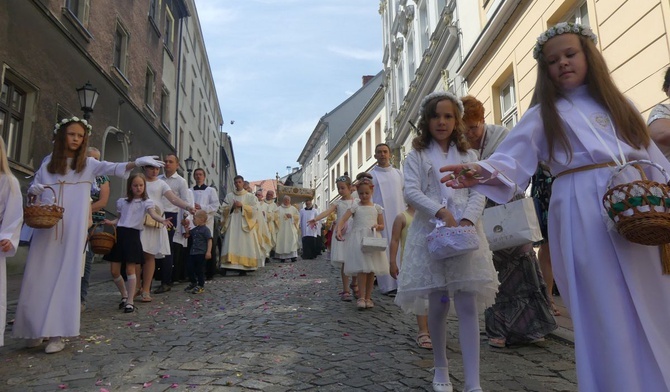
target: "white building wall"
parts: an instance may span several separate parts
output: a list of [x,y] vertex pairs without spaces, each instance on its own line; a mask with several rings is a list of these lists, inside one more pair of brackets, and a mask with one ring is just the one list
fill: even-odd
[[196,8],[193,0],[187,0],[188,5],[191,16],[185,19],[181,45],[181,60],[179,80],[178,126],[176,139],[177,143],[176,148],[182,164],[189,156],[196,160],[195,168],[204,168],[207,176],[207,184],[214,184],[218,187],[219,175],[220,131],[223,121],[204,42]]

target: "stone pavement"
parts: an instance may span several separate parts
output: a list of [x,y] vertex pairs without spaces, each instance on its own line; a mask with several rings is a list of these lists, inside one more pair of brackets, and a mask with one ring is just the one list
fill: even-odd
[[[244,278],[232,273],[225,277],[218,276],[206,285],[205,293],[198,295],[183,293],[183,283],[164,295],[154,295],[152,303],[139,303],[137,313],[125,314],[118,310],[119,294],[109,278],[107,264],[95,263],[87,311],[82,314],[81,336],[69,339],[64,352],[48,355],[41,348],[23,349],[23,342],[12,338],[8,327],[4,347],[0,348],[0,390],[7,391],[196,391],[431,391],[432,352],[417,347],[415,318],[400,312],[389,297],[373,295],[376,308],[359,312],[353,303],[339,301],[339,272],[321,258],[284,264],[274,262]],[[552,338],[535,345],[502,349],[490,348],[482,334],[481,355],[481,378],[484,391],[577,391],[573,345],[564,339]],[[463,378],[456,318],[452,315],[449,319],[448,353],[454,391],[461,391]],[[16,277],[9,278],[9,321],[13,318],[18,295]]]

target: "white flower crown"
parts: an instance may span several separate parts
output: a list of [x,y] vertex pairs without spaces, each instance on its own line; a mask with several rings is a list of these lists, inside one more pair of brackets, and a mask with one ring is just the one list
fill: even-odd
[[561,22],[548,29],[537,38],[537,41],[533,51],[533,57],[537,60],[541,56],[543,45],[550,39],[558,35],[569,33],[582,35],[592,40],[594,44],[597,44],[597,37],[593,32],[590,27],[579,24],[568,22]]
[[419,112],[420,114],[424,113],[424,108],[428,102],[435,98],[446,98],[450,99],[458,105],[460,112],[460,117],[462,120],[464,113],[464,107],[462,102],[457,96],[450,92],[446,91],[436,91],[425,96],[421,102]]
[[86,119],[81,119],[75,116],[74,116],[70,118],[65,118],[60,121],[61,122],[56,123],[53,132],[55,135],[62,126],[71,122],[78,122],[82,124],[88,131],[88,135],[90,136],[91,135],[92,127],[88,122]]

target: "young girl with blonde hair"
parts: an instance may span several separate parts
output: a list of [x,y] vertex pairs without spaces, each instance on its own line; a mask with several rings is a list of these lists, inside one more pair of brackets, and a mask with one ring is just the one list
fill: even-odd
[[[355,202],[351,195],[352,181],[347,175],[336,178],[336,185],[340,199],[332,203],[329,208],[307,222],[310,225],[315,226],[316,222],[328,216],[334,212],[338,215],[334,223],[335,227],[339,221]],[[352,301],[352,296],[349,292],[349,276],[344,273],[344,266],[346,262],[345,251],[345,246],[343,241],[335,238],[331,240],[331,264],[341,271],[342,290],[339,294],[342,301]],[[357,287],[357,277],[352,277],[351,287]],[[348,225],[343,228],[343,236],[346,237],[346,229]]]
[[[614,166],[619,166],[630,160],[647,159],[670,171],[670,164],[650,138],[641,115],[616,87],[602,55],[596,47],[597,39],[589,27],[570,23],[561,23],[549,29],[538,38],[534,52],[539,70],[532,105],[514,129],[489,158],[477,163],[446,165],[440,171],[449,172],[443,179],[452,188],[472,187],[497,202],[506,202],[518,188],[524,188],[540,162],[546,164],[555,176],[549,210],[548,231],[554,278],[573,319],[579,389],[583,391],[670,391],[670,340],[666,331],[670,322],[670,275],[662,275],[660,248],[631,243],[615,231],[602,203]],[[639,174],[629,167],[616,178],[623,183],[639,179]],[[658,170],[644,169],[649,180],[665,183],[666,179]]]
[[[0,322],[0,326],[6,325],[7,297],[7,291],[6,258],[13,256],[16,252],[23,220],[22,207],[22,197],[18,181],[9,168],[8,159],[3,138],[0,135],[0,291]],[[4,346],[4,333],[0,333],[0,346]]]
[[[383,208],[372,202],[373,186],[371,178],[362,178],[356,182],[359,201],[354,203],[344,214],[338,222],[336,232],[336,239],[344,242],[345,254],[344,274],[349,275],[357,274],[360,295],[356,304],[359,310],[373,308],[374,304],[371,298],[374,283],[375,275],[389,275],[389,264],[384,251],[366,253],[362,252],[361,243],[364,237],[374,237],[381,238],[380,231],[384,230]],[[353,224],[348,228],[347,222],[353,216]],[[348,233],[345,239],[345,226]]]

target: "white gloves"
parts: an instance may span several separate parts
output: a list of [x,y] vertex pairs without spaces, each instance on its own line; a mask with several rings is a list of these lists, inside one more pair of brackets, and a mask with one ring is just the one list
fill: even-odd
[[33,195],[38,196],[42,194],[45,190],[45,189],[44,185],[36,183],[33,183],[28,189],[27,193]]
[[158,160],[159,156],[141,156],[143,157],[138,157],[134,162],[137,167],[150,166],[158,167],[162,167],[164,166],[164,162]]

